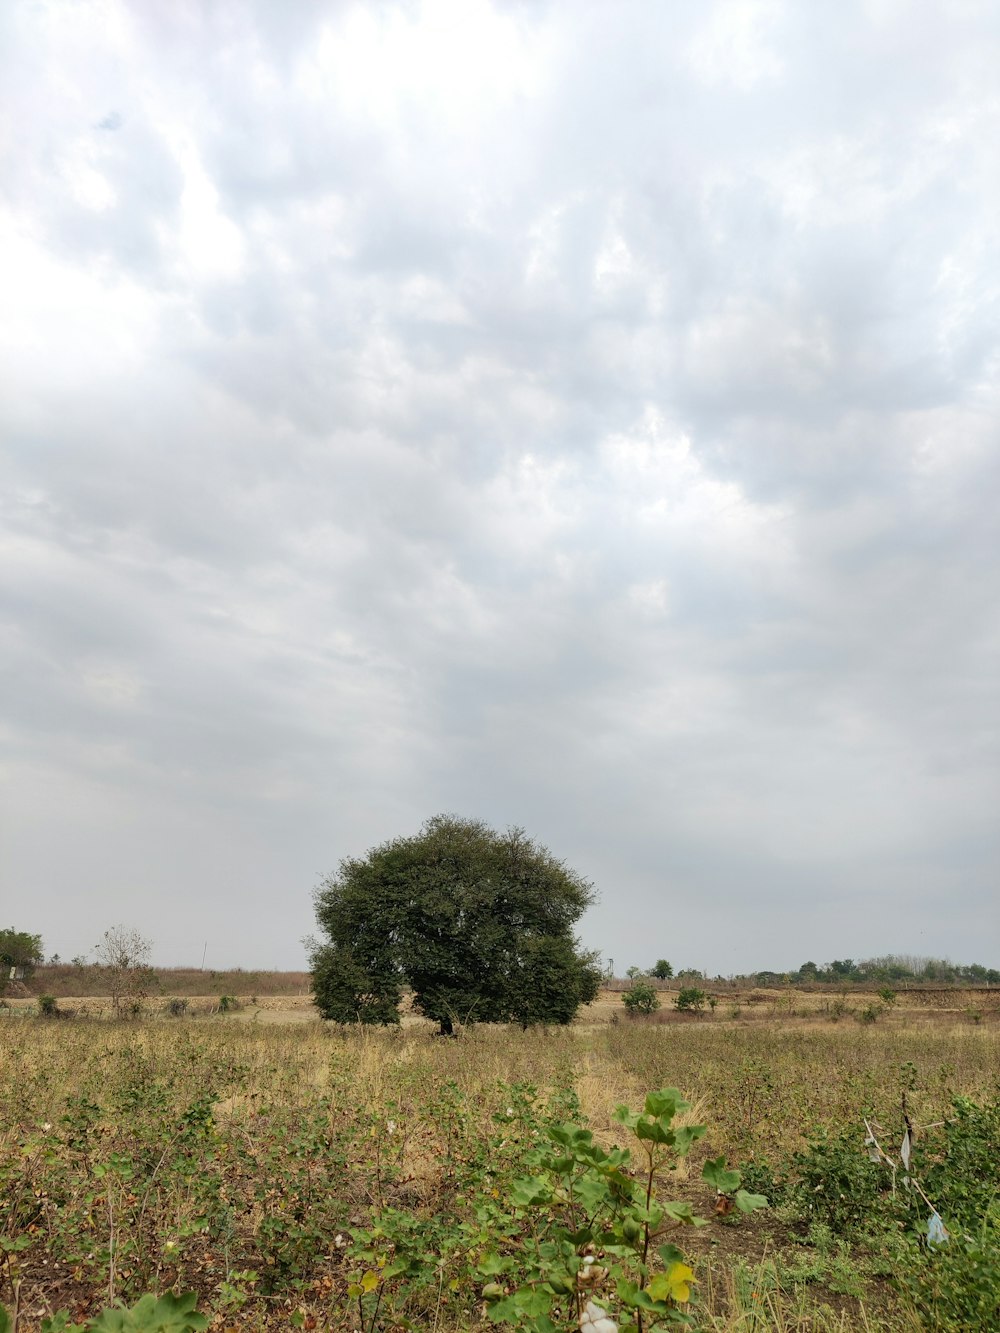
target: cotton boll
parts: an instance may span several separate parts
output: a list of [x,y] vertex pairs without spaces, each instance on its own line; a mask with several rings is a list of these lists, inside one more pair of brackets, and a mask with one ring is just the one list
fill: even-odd
[[581,1333],[618,1333],[618,1326],[605,1309],[591,1301],[587,1303],[581,1318],[580,1327]]

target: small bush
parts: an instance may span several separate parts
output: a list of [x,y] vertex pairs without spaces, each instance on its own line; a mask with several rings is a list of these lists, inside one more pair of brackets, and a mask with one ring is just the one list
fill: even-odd
[[948,1333],[997,1327],[1000,1304],[1000,1201],[997,1188],[996,1157],[1000,1136],[1000,1098],[984,1104],[960,1096],[952,1102],[954,1116],[920,1142],[916,1168],[925,1193],[932,1199],[950,1235],[946,1245],[927,1243],[927,1213],[921,1199],[900,1195],[899,1202],[909,1209],[911,1247],[908,1260],[897,1282],[919,1314],[923,1329]]
[[823,1131],[810,1143],[805,1151],[792,1155],[791,1162],[797,1208],[804,1220],[827,1223],[838,1235],[851,1228],[861,1228],[870,1223],[880,1211],[889,1182],[888,1173],[861,1151],[857,1131],[852,1128],[834,1137]]
[[38,1003],[39,1015],[46,1018],[56,1017],[58,1014],[58,1003],[55,997],[49,994],[45,994],[40,997]]
[[704,991],[696,987],[687,987],[681,989],[674,1005],[678,1011],[700,1013],[703,1009],[708,997]]
[[993,1206],[974,1235],[952,1235],[946,1245],[914,1247],[909,1261],[897,1276],[898,1284],[918,1315],[921,1327],[931,1333],[968,1333],[968,1329],[996,1329],[1000,1306],[1000,1206]]
[[623,1003],[630,1014],[640,1014],[647,1015],[653,1013],[661,1004],[654,988],[646,982],[637,981],[622,995]]
[[237,997],[228,995],[222,995],[219,1000],[218,1008],[220,1013],[234,1012],[243,1008],[242,1004]]
[[179,1018],[183,1016],[188,1010],[188,999],[180,997],[172,997],[168,1002],[165,1008],[168,1015],[172,1017]]

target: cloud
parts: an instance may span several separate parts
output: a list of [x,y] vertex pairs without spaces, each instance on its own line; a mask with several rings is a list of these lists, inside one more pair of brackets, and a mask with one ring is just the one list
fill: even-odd
[[315,881],[338,861],[446,809],[523,826],[596,881],[604,896],[583,931],[623,965],[655,955],[723,971],[901,949],[996,962],[988,896],[996,874],[997,730],[997,312],[995,20],[986,10],[930,7],[918,29],[892,4],[820,12],[777,3],[722,3],[691,9],[481,3],[203,11],[113,5],[4,15],[9,163],[0,215],[6,386],[0,418],[0,623],[7,716],[3,884],[55,909],[31,926],[64,955],[89,947],[94,929],[124,918],[157,939],[160,962],[195,958],[208,935],[219,963],[296,965]]

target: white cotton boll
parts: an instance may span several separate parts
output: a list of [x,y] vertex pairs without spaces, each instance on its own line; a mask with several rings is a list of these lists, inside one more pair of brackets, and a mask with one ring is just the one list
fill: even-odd
[[618,1327],[607,1311],[592,1301],[587,1303],[581,1318],[580,1327],[581,1333],[618,1333]]

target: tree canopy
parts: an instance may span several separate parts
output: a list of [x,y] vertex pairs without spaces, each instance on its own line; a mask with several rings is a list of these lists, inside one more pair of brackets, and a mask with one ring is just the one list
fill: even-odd
[[0,992],[2,992],[12,968],[20,969],[26,977],[31,975],[36,965],[44,960],[41,935],[18,931],[12,928],[0,929]]
[[323,1016],[341,1022],[396,1023],[403,986],[412,988],[414,1007],[450,1034],[459,1022],[566,1023],[596,995],[601,975],[595,956],[580,949],[572,928],[596,895],[591,884],[516,827],[499,834],[480,821],[441,815],[429,820],[418,835],[391,840],[371,850],[364,859],[347,858],[315,891],[317,922],[326,939],[315,943],[311,956],[315,1001]]

